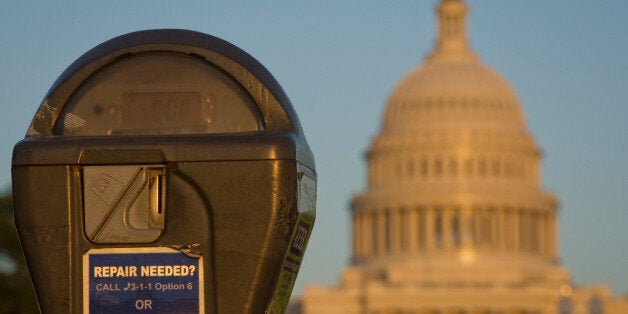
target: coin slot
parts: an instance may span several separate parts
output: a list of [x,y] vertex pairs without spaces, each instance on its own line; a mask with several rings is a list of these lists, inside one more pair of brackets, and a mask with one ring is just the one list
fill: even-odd
[[165,176],[162,169],[149,169],[149,183],[148,187],[149,191],[149,212],[151,224],[156,227],[163,227],[164,218],[163,217],[164,196],[164,190]]

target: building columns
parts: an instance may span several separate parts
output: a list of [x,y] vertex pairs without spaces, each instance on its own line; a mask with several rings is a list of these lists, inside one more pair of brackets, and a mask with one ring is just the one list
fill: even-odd
[[497,234],[499,241],[499,251],[503,253],[507,251],[506,244],[506,234],[507,230],[506,226],[507,224],[506,217],[506,213],[504,208],[500,208],[498,211],[499,227],[498,234]]
[[518,253],[520,253],[520,232],[519,213],[519,209],[513,209],[512,214],[511,212],[512,222],[512,236],[513,252]]
[[547,238],[546,233],[546,214],[544,213],[540,213],[537,217],[537,229],[538,235],[537,239],[538,253],[542,255],[546,255],[546,242]]
[[472,235],[473,230],[472,225],[472,210],[468,207],[464,207],[461,211],[459,221],[460,226],[461,248],[469,248],[473,246],[473,233]]
[[442,229],[441,240],[442,244],[441,246],[443,250],[447,251],[453,249],[452,228],[452,217],[451,208],[443,207],[441,210],[441,231]]
[[396,254],[401,253],[401,240],[402,236],[401,219],[401,210],[397,208],[392,210],[391,211],[391,225],[390,229],[391,251]]
[[[467,206],[459,207],[447,207],[385,208],[354,211],[352,215],[352,256],[357,259],[394,254],[407,254],[428,253],[440,250],[447,251],[472,248],[500,253],[535,254],[552,259],[557,257],[555,215],[551,212],[536,212],[523,208],[484,208]],[[438,236],[437,228],[441,228]]]
[[426,207],[425,210],[425,247],[427,252],[432,252],[435,246],[434,227],[435,223],[434,214],[434,208]]
[[377,232],[377,237],[376,235],[377,243],[377,256],[384,256],[386,253],[386,234],[387,230],[386,225],[386,211],[382,209],[378,209],[376,214]]
[[407,241],[410,252],[417,252],[419,248],[418,237],[419,226],[418,217],[418,208],[410,208],[408,211],[407,221],[408,231],[408,237]]

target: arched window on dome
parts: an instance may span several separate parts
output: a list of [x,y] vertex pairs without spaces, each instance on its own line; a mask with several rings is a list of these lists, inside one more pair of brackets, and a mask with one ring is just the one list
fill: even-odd
[[378,216],[374,210],[370,215],[369,221],[370,227],[371,236],[370,247],[370,252],[374,253],[377,252],[378,248],[378,224],[377,220]]
[[455,208],[453,211],[453,215],[451,221],[452,238],[454,246],[458,249],[461,245],[461,227],[460,229],[461,212],[459,208]]
[[408,229],[408,217],[410,217],[409,210],[405,208],[401,208],[400,212],[399,213],[399,230],[400,228],[399,233],[398,239],[400,243],[399,242],[399,247],[402,252],[406,251],[408,248],[408,239],[407,235],[409,234]]
[[532,227],[532,237],[533,249],[535,253],[542,253],[543,244],[541,242],[543,241],[543,237],[540,237],[540,235],[545,233],[543,229],[543,215],[538,211],[534,213],[534,217]]
[[403,176],[403,162],[400,158],[396,158],[395,163],[395,169],[396,177],[398,178]]
[[604,305],[598,296],[593,296],[589,302],[588,303],[588,308],[589,314],[604,314]]
[[485,157],[483,156],[479,158],[478,163],[478,173],[481,177],[482,176],[486,175],[487,169],[487,162]]
[[501,174],[501,163],[499,157],[493,157],[491,166],[492,170],[492,175],[495,177],[499,177]]
[[436,177],[440,177],[442,175],[443,171],[443,162],[442,157],[438,156],[434,158],[434,174]]
[[511,178],[514,177],[515,173],[515,168],[513,160],[511,158],[507,158],[505,162],[505,175],[507,178]]
[[451,156],[449,160],[449,174],[452,176],[457,176],[458,174],[458,165],[457,160],[455,156]]
[[413,157],[412,156],[408,158],[406,162],[407,173],[409,178],[414,178],[415,176],[415,161]]
[[418,209],[417,216],[418,222],[417,220],[418,230],[417,234],[418,238],[418,242],[420,250],[423,251],[426,249],[426,238],[427,240],[426,231],[426,212],[425,214],[426,208],[424,207],[419,207]]
[[515,253],[519,251],[518,244],[518,233],[519,235],[518,226],[518,216],[516,208],[509,207],[507,210],[507,219],[509,227],[507,234],[507,240],[508,238],[507,246],[510,252],[515,252]]
[[482,231],[482,235],[481,242],[483,247],[487,248],[491,246],[492,244],[492,235],[491,212],[487,209],[486,208],[481,211],[481,225],[480,227]]
[[524,177],[524,163],[523,158],[519,157],[516,160],[515,171],[516,169],[516,177],[520,179]]
[[499,223],[498,210],[494,207],[490,207],[487,212],[489,219],[489,225],[487,226],[490,230],[490,245],[493,250],[496,251],[499,249],[499,230],[500,226]]
[[561,314],[572,314],[573,308],[573,306],[571,298],[567,297],[562,297],[559,299],[558,306],[558,313]]
[[480,207],[476,205],[477,206],[473,206],[472,213],[472,242],[474,246],[474,247],[479,248],[481,245],[481,211]]
[[528,244],[527,245],[528,252],[532,253],[535,252],[535,245],[534,241],[535,237],[534,230],[535,230],[534,219],[534,213],[530,211],[527,215],[527,223],[528,225],[527,230],[528,234],[527,239]]
[[427,156],[423,156],[421,157],[420,166],[420,173],[423,178],[427,177],[429,172],[429,169],[428,160]]
[[444,244],[443,225],[443,209],[440,207],[436,207],[434,213],[434,239],[437,247],[439,248],[443,248]]
[[519,241],[520,239],[519,246],[519,251],[522,252],[527,252],[528,250],[528,245],[527,247],[528,239],[528,227],[526,210],[522,208],[519,212]]
[[464,166],[464,170],[465,174],[467,177],[471,177],[473,174],[474,161],[473,157],[470,156],[466,158]]

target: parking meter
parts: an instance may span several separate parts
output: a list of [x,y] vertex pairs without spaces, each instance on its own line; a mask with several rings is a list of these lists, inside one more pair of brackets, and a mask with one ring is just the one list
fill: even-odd
[[152,30],[127,34],[101,44],[79,58],[59,78],[48,92],[31,123],[25,138],[14,147],[12,174],[16,223],[41,311],[48,313],[273,313],[285,310],[315,219],[316,177],[313,157],[290,102],[279,84],[259,62],[232,44],[208,35],[184,30]]

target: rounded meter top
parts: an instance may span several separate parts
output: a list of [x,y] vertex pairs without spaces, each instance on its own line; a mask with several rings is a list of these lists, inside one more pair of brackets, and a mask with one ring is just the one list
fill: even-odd
[[75,61],[56,81],[46,96],[27,132],[27,137],[65,136],[70,137],[99,136],[113,136],[235,133],[292,131],[301,134],[298,119],[289,100],[275,79],[259,62],[242,50],[223,40],[206,34],[185,30],[148,30],[128,34],[112,39],[94,48]]

